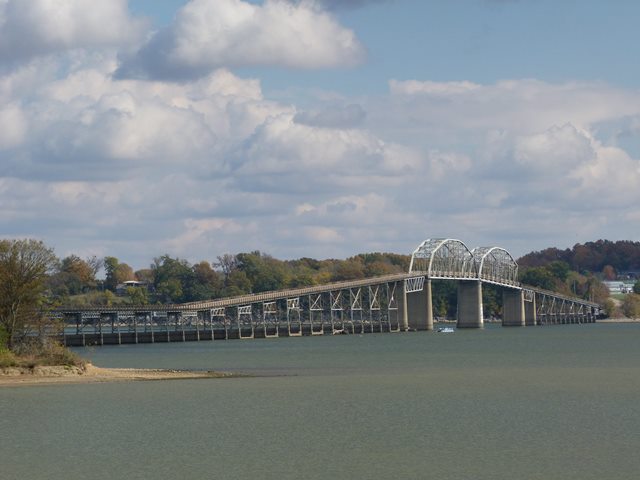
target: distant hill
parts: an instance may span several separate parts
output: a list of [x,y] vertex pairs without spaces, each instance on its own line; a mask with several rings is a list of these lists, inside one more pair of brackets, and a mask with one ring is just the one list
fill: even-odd
[[[616,273],[629,272],[634,272],[636,276],[640,275],[640,242],[625,241],[596,240],[598,241],[575,245],[570,249],[560,249],[552,247],[539,251],[535,251],[527,254],[518,259],[519,266],[526,268],[547,266],[553,262],[560,261],[565,262],[571,270],[583,272],[603,273],[605,277],[610,277]],[[615,272],[611,271],[611,267]]]

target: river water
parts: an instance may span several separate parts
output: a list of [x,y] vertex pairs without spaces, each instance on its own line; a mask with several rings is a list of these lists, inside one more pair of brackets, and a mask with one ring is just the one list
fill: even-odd
[[492,327],[441,334],[431,332],[119,346],[78,350],[98,366],[224,370],[255,375],[249,378],[191,380],[0,388],[0,479],[26,479],[422,479],[640,479],[640,324],[594,324],[519,328]]

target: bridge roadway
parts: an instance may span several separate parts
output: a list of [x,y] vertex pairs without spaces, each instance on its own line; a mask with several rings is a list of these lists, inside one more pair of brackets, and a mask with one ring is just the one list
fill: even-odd
[[446,277],[428,278],[425,272],[409,272],[315,286],[259,293],[215,300],[165,305],[127,305],[108,307],[60,308],[56,313],[64,322],[63,342],[68,345],[143,343],[244,338],[267,338],[271,337],[352,333],[392,332],[434,329],[430,282],[441,279],[458,280],[458,310],[457,327],[480,328],[484,325],[481,290],[483,282],[503,286],[504,313],[502,321],[503,326],[515,326],[594,322],[600,305],[580,299],[523,285],[506,285],[492,280]]

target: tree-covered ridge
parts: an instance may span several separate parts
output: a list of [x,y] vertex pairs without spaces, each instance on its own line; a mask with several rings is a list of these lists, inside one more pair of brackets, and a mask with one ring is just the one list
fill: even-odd
[[561,261],[566,263],[570,269],[579,272],[585,272],[602,273],[608,276],[615,272],[640,272],[640,242],[630,241],[619,241],[600,240],[574,245],[571,249],[567,248],[563,250],[553,247],[529,253],[518,259],[518,263],[521,268],[546,266],[555,261]]
[[[105,280],[96,280],[95,275],[83,275],[90,271],[90,259],[85,260],[86,268],[69,268],[78,263],[75,256],[73,262],[63,259],[49,280],[50,293],[62,303],[101,304],[121,303],[128,300],[132,303],[177,303],[220,298],[267,291],[323,284],[333,282],[404,272],[408,270],[410,256],[388,253],[369,253],[357,255],[344,260],[333,259],[321,260],[306,258],[291,260],[279,260],[258,250],[250,253],[228,254],[218,257],[212,262],[205,260],[192,264],[186,260],[165,255],[155,258],[149,268],[135,271],[128,265],[113,257],[105,257],[103,263],[105,274]],[[118,286],[129,280],[143,281],[147,288],[127,288],[127,299],[115,296]]]

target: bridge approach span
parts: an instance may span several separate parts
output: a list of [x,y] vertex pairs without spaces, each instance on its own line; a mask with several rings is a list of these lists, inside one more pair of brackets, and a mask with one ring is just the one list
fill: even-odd
[[413,330],[431,330],[434,326],[432,291],[432,281],[453,280],[458,282],[457,327],[462,328],[481,328],[484,324],[481,286],[486,283],[501,287],[503,292],[502,325],[507,326],[594,322],[600,305],[580,299],[521,285],[518,281],[518,265],[508,251],[499,247],[478,247],[470,250],[460,239],[434,238],[423,241],[413,252],[408,272],[369,278],[204,301],[164,305],[122,305],[110,307],[61,307],[54,314],[65,321],[64,338],[66,344],[107,343],[130,343],[168,341],[310,335],[345,333],[386,332]]

